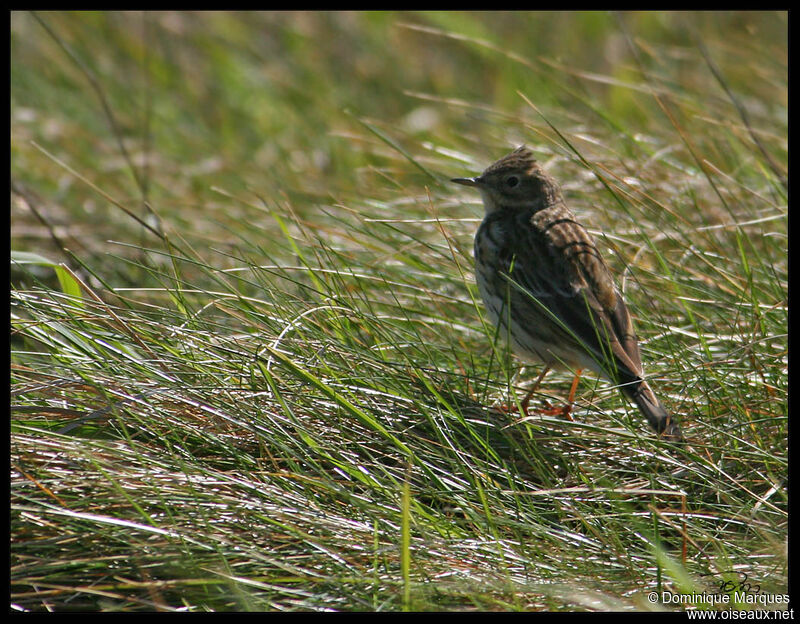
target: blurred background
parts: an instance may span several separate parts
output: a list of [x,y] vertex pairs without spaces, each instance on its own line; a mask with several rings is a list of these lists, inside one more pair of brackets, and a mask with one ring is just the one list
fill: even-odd
[[[524,140],[552,152],[557,139],[534,108],[590,156],[638,157],[643,142],[651,154],[673,147],[658,135],[673,123],[650,93],[661,93],[683,131],[690,136],[724,123],[734,105],[715,79],[697,46],[713,48],[713,61],[753,122],[765,119],[786,124],[786,14],[774,13],[555,12],[541,13],[41,13],[14,12],[11,17],[12,179],[55,200],[50,216],[72,243],[94,250],[130,222],[55,160],[62,159],[118,200],[144,199],[185,233],[212,227],[209,222],[236,227],[243,215],[210,190],[216,186],[234,194],[247,189],[273,202],[285,196],[300,213],[312,206],[378,195],[382,200],[409,199],[433,181],[358,121],[387,134],[438,178],[479,170]],[[26,211],[16,203],[11,226],[14,249],[48,244],[48,237]],[[737,153],[719,148],[717,165],[730,174],[738,168]],[[774,159],[786,159],[781,146],[768,134],[761,139]],[[562,180],[568,187],[578,174],[573,170]]]

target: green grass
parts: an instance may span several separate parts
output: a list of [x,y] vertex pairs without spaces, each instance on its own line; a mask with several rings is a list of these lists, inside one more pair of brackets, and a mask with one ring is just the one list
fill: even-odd
[[[729,590],[746,578],[766,594],[787,593],[788,14],[784,13],[257,13],[65,13],[11,14],[11,608],[23,610],[681,610],[688,606],[651,604],[648,593]],[[663,403],[679,417],[690,444],[679,450],[659,441],[611,384],[587,374],[580,383],[573,421],[536,414],[524,419],[496,408],[517,401],[539,370],[519,368],[484,319],[472,273],[472,237],[482,215],[478,197],[447,179],[475,173],[525,141],[562,185],[569,205],[597,237],[635,316],[646,372]],[[564,402],[571,376],[551,372],[533,401]]]

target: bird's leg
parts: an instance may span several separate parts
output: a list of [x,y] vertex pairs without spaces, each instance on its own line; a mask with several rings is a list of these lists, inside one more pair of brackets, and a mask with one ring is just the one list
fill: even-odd
[[572,421],[571,413],[574,402],[575,395],[581,375],[583,369],[578,369],[576,370],[574,379],[571,386],[570,392],[568,396],[568,401],[567,405],[563,408],[563,415],[567,418]]
[[542,410],[542,413],[553,416],[559,415],[565,417],[571,421],[573,420],[571,413],[574,402],[574,399],[581,375],[583,369],[577,369],[569,392],[567,404],[562,407],[556,408],[550,408],[546,410]]
[[[544,409],[535,409],[534,412],[552,416],[562,416],[572,420],[571,413],[577,388],[581,377],[582,369],[577,369],[571,387],[568,397],[567,404],[561,407],[554,407],[544,400]],[[531,400],[547,373],[551,370],[551,366],[545,366],[531,388],[520,403],[521,411],[524,416],[529,416],[529,407]],[[516,411],[513,407],[509,408],[504,405],[502,411]]]
[[528,416],[528,407],[534,393],[535,393],[545,376],[550,370],[550,366],[545,366],[537,379],[530,390],[527,393],[520,405],[522,410],[522,413],[526,416]]
[[[524,398],[520,403],[521,410],[523,415],[528,416],[528,407],[533,395],[537,390],[543,379],[550,369],[550,366],[545,366],[531,388],[526,394]],[[500,410],[507,413],[517,411],[516,405],[512,405],[510,406],[505,403],[501,405]],[[552,408],[549,404],[545,402],[548,408]]]

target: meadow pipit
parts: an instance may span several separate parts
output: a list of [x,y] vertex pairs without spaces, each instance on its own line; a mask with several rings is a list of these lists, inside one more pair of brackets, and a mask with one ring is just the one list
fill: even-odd
[[[624,395],[634,402],[652,427],[666,439],[677,441],[683,439],[676,420],[666,411],[642,376],[643,372],[637,340],[628,310],[592,237],[567,207],[557,183],[540,167],[529,148],[521,146],[486,169],[479,177],[453,179],[457,183],[475,187],[480,191],[486,212],[474,241],[476,279],[487,312],[501,335],[508,339],[515,353],[524,360],[545,363],[536,387],[550,367],[563,367],[578,371],[583,368],[591,369],[618,384]],[[535,386],[521,404],[525,411]],[[573,383],[570,404],[577,384]]]

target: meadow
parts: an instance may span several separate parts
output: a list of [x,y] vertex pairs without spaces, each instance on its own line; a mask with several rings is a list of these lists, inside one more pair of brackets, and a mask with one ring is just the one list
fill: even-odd
[[[25,611],[673,611],[709,607],[699,598],[673,603],[663,597],[726,595],[741,609],[754,608],[740,597],[788,594],[788,13],[350,12],[223,13],[11,12],[10,352],[10,609]],[[448,180],[474,174],[523,142],[561,184],[568,204],[597,239],[634,316],[647,377],[667,408],[679,418],[688,443],[678,447],[659,439],[611,383],[588,373],[580,381],[572,419],[512,409],[540,372],[512,357],[486,319],[472,275],[472,239],[484,212],[477,194]],[[546,376],[532,404],[563,404],[573,376],[567,371]]]

